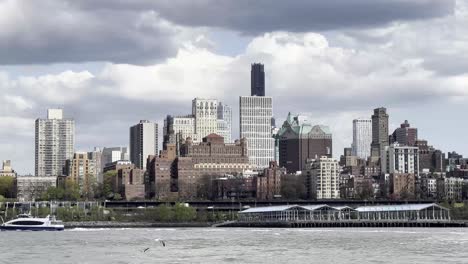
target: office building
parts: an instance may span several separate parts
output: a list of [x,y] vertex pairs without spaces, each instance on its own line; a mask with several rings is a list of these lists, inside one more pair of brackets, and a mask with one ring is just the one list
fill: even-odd
[[328,126],[318,125],[312,125],[307,117],[298,115],[294,116],[290,113],[289,113],[286,120],[278,132],[275,138],[278,142],[279,166],[286,168],[288,173],[294,173],[297,171],[301,171],[305,168],[307,160],[318,158],[323,156],[332,157],[332,134]]
[[146,169],[146,161],[149,155],[158,155],[158,123],[153,123],[147,120],[141,120],[140,123],[130,128],[130,161],[138,168],[142,169]]
[[374,162],[378,161],[381,156],[381,153],[385,147],[389,145],[389,126],[388,128],[389,121],[389,117],[386,111],[386,108],[380,108],[374,109],[374,113],[372,116],[372,136],[371,153],[372,161]]
[[195,133],[199,136],[197,137],[203,138],[212,133],[217,133],[218,129],[218,111],[217,109],[218,105],[218,101],[215,99],[209,99],[195,98],[192,102],[192,114],[195,119]]
[[390,137],[391,141],[390,143],[398,143],[402,145],[410,146],[414,146],[418,138],[418,132],[417,128],[412,128],[407,120],[405,120],[405,122],[400,125],[400,128],[397,128]]
[[269,167],[269,163],[275,159],[275,141],[271,133],[271,119],[273,116],[273,102],[272,97],[254,96],[241,96],[239,101],[240,103],[240,138],[245,138],[247,141],[249,162],[259,169],[263,169]]
[[219,101],[217,109],[218,113],[217,128],[217,134],[223,137],[225,142],[228,143],[232,143],[232,108],[229,106],[220,102]]
[[360,158],[366,160],[371,155],[372,133],[372,119],[354,119],[353,122],[353,136],[352,151],[352,155]]
[[63,175],[64,167],[67,159],[73,158],[75,139],[75,123],[73,119],[67,119],[63,117],[63,109],[48,109],[48,114],[47,119],[36,119],[35,124],[35,176],[56,176]]
[[251,96],[265,96],[265,78],[264,65],[259,63],[255,63],[251,65]]

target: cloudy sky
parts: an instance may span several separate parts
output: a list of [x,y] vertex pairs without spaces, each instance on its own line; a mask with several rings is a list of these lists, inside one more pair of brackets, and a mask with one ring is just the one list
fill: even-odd
[[0,159],[11,159],[15,169],[22,174],[34,172],[34,119],[46,116],[46,108],[63,107],[67,116],[76,119],[76,150],[89,151],[95,146],[128,145],[128,128],[143,118],[161,123],[166,114],[189,114],[193,97],[216,98],[234,106],[234,137],[238,136],[238,97],[250,93],[250,63],[264,62],[266,71],[266,94],[274,97],[274,110],[277,123],[283,123],[288,111],[309,115],[314,122],[330,126],[334,134],[334,153],[337,158],[352,141],[352,118],[370,117],[373,108],[384,106],[389,108],[391,131],[407,118],[419,131],[419,135],[437,148],[468,154],[468,143],[466,139],[468,104],[468,0],[336,0],[321,1],[299,0],[281,1],[259,0],[48,0],[0,0]]

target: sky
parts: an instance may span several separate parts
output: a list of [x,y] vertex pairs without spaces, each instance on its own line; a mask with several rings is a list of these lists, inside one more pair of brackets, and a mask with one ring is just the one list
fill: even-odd
[[468,103],[468,0],[335,0],[321,1],[299,0],[281,1],[259,0],[131,0],[0,0],[0,160],[11,159],[13,168],[21,174],[34,173],[34,119],[46,117],[47,108],[63,108],[66,117],[74,118],[76,123],[76,151],[90,151],[95,147],[128,146],[129,127],[144,119],[158,122],[162,131],[163,118],[168,115],[190,114],[191,100],[196,97],[214,98],[233,106],[234,139],[238,137],[238,100],[241,95],[250,95],[250,64],[256,62],[265,63],[266,79],[266,95],[274,97],[274,113],[277,125],[281,125],[289,112],[306,115],[316,124],[328,125],[332,129],[334,154],[336,158],[352,143],[352,119],[372,116],[373,108],[386,107],[390,116],[390,133],[406,119],[419,130],[419,137],[445,152],[454,151],[468,155],[468,143],[466,139]]

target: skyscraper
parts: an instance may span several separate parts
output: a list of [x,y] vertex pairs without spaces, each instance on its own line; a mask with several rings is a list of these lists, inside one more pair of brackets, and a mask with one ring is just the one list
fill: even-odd
[[389,145],[389,129],[388,125],[389,121],[389,117],[386,111],[386,108],[381,107],[381,108],[374,109],[374,113],[372,116],[372,133],[371,156],[373,161],[377,161],[381,156],[382,151],[385,147]]
[[35,176],[56,176],[63,175],[64,168],[66,164],[66,160],[72,158],[74,153],[74,145],[75,123],[73,119],[63,119],[63,109],[48,109],[48,115],[47,119],[36,119],[35,124]]
[[251,65],[251,96],[265,96],[265,80],[264,65],[259,63],[255,63]]
[[229,106],[220,102],[218,103],[217,112],[218,112],[217,129],[218,130],[217,134],[223,137],[225,142],[228,143],[232,143],[232,108]]
[[269,163],[275,159],[275,141],[271,134],[271,119],[273,115],[273,106],[272,97],[246,96],[241,96],[239,101],[240,103],[240,138],[247,138],[247,147],[249,160],[251,164],[260,169],[269,168]]
[[195,98],[192,102],[192,114],[195,119],[195,132],[200,139],[205,137],[213,133],[217,133],[217,129],[218,125],[217,123],[218,117],[218,111],[217,109],[218,105],[218,101],[215,99],[207,99]]
[[158,123],[153,123],[147,120],[141,120],[140,123],[130,128],[130,161],[138,168],[142,169],[146,169],[146,162],[149,155],[158,155]]
[[371,154],[372,132],[372,119],[354,119],[353,122],[353,132],[352,155],[356,156],[362,159],[367,159]]
[[418,132],[417,128],[412,128],[407,120],[405,120],[405,122],[400,125],[400,128],[397,128],[393,133],[391,137],[392,142],[389,143],[392,143],[397,142],[402,145],[410,146],[414,146],[418,138]]
[[312,159],[319,158],[323,156],[332,157],[332,134],[328,126],[318,125],[313,125],[306,116],[294,116],[289,113],[286,120],[278,132],[275,138],[277,140],[279,160],[279,166],[286,168],[289,173],[293,173],[305,169],[307,160]]

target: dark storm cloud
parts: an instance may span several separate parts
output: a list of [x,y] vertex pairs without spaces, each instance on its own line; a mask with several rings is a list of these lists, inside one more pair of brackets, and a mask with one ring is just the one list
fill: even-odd
[[[263,0],[200,0],[196,1],[178,0],[135,0],[131,1],[117,0],[70,0],[66,1],[52,0],[35,1],[31,0],[18,0],[3,4],[3,19],[7,25],[0,30],[0,64],[34,64],[64,62],[102,61],[140,63],[150,63],[174,55],[181,42],[177,37],[176,25],[182,25],[190,28],[205,27],[233,30],[248,35],[254,35],[272,31],[304,32],[353,28],[366,28],[384,25],[390,21],[427,19],[452,14],[454,9],[454,0],[333,0],[322,1],[302,0],[277,1]],[[141,20],[147,12],[146,20]]]
[[75,3],[83,8],[95,8],[107,10],[112,9],[154,9],[164,17],[176,23],[191,26],[201,26],[225,28],[235,30],[247,34],[257,34],[265,32],[282,30],[286,31],[303,32],[327,30],[354,27],[369,27],[381,25],[396,20],[406,20],[425,19],[443,16],[454,13],[455,0],[329,0],[325,1],[305,0],[274,1],[268,0],[201,0],[197,1],[177,0],[167,0],[153,1],[147,0],[125,1],[102,1],[95,3],[97,1],[84,0]]

